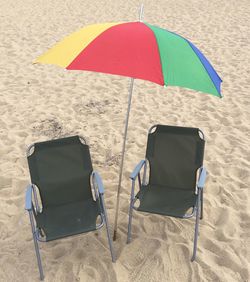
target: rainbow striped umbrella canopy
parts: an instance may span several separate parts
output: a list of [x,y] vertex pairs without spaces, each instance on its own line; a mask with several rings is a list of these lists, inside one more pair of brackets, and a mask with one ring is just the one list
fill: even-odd
[[109,23],[90,25],[70,35],[60,42],[37,59],[34,63],[41,63],[54,64],[70,70],[83,70],[100,72],[121,75],[151,81],[158,84],[168,86],[168,85],[189,88],[221,97],[221,93],[220,86],[222,81],[212,66],[202,53],[188,40],[174,33],[147,23],[139,22],[131,22],[127,23]]

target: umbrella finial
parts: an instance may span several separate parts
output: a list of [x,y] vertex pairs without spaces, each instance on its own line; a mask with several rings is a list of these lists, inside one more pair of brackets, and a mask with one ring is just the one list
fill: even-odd
[[143,20],[142,21],[143,17],[143,14],[144,10],[143,12],[144,6],[145,5],[141,4],[140,9],[139,17],[139,21],[142,22]]

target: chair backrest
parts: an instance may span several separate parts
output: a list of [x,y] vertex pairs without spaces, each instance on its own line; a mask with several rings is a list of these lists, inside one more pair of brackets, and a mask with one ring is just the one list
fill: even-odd
[[200,137],[200,133],[203,133],[197,128],[191,128],[171,126],[161,125],[156,125],[155,132],[149,132],[147,145],[146,156],[149,162],[150,166],[149,184],[178,189],[185,189],[192,190],[196,188],[196,179],[197,169],[201,167],[203,163],[205,140]]
[[75,136],[43,142],[37,143],[34,144],[34,152],[27,156],[32,184],[34,184],[38,187],[40,194],[43,207],[50,207],[79,201],[91,198],[92,196],[90,181],[90,176],[93,170],[89,149],[89,147],[81,142],[79,136]]

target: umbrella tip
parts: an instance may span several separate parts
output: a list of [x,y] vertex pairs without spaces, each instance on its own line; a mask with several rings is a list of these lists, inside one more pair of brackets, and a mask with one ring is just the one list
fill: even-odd
[[140,22],[144,21],[143,20],[144,7],[143,2],[140,6],[139,19]]

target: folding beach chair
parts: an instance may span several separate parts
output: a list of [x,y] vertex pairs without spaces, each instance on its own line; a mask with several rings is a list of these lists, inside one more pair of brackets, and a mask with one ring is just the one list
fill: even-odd
[[[127,243],[131,242],[131,231],[132,215],[133,209],[140,211],[182,218],[189,218],[196,215],[194,242],[192,261],[195,260],[197,245],[199,218],[203,217],[203,191],[206,175],[206,170],[203,166],[203,161],[205,142],[203,132],[197,128],[190,128],[160,125],[155,125],[149,129],[146,153],[146,159],[141,161],[135,168],[130,177],[132,181],[131,197],[130,202]],[[139,191],[135,196],[135,184],[137,178],[139,186]],[[144,167],[144,172],[141,180],[140,170]],[[147,175],[147,168],[149,164],[149,172]],[[146,180],[148,174],[148,182]],[[139,201],[137,206],[137,200]]]
[[30,146],[27,151],[28,162],[32,184],[28,186],[26,193],[26,203],[25,208],[29,213],[30,220],[41,281],[44,278],[42,265],[38,245],[38,241],[46,242],[57,239],[74,235],[99,229],[105,224],[107,232],[108,240],[113,263],[115,259],[108,223],[108,220],[104,202],[104,189],[101,178],[97,172],[93,171],[89,148],[84,139],[78,136],[74,136],[55,140],[37,143]]

